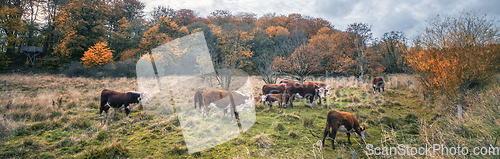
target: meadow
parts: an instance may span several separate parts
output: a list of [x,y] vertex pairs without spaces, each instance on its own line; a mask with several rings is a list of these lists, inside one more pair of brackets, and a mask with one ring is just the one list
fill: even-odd
[[[2,119],[0,126],[0,158],[339,158],[351,158],[354,151],[357,158],[377,158],[381,156],[367,155],[366,144],[372,144],[378,147],[388,147],[400,145],[419,146],[437,144],[452,146],[482,147],[497,146],[500,121],[500,92],[497,76],[492,84],[478,91],[471,92],[467,98],[462,120],[458,120],[455,108],[451,107],[441,100],[431,100],[425,99],[418,83],[412,75],[399,74],[385,76],[386,84],[385,95],[373,94],[370,83],[360,81],[353,77],[345,77],[314,79],[312,81],[325,82],[335,88],[327,102],[312,109],[303,99],[297,99],[294,104],[296,109],[286,108],[280,113],[276,103],[271,109],[266,105],[257,103],[247,111],[249,115],[243,115],[241,123],[247,126],[241,134],[211,129],[218,123],[235,126],[230,121],[230,117],[222,115],[221,110],[212,110],[210,119],[205,122],[198,111],[192,111],[193,95],[196,88],[207,89],[198,85],[177,80],[179,84],[169,85],[174,90],[192,85],[189,89],[172,97],[168,97],[160,91],[150,92],[153,97],[149,105],[136,104],[129,107],[133,110],[128,118],[122,109],[115,111],[111,108],[107,123],[98,115],[100,94],[103,88],[121,91],[136,91],[140,90],[138,81],[134,78],[71,78],[59,75],[34,74],[30,75],[10,74],[1,74],[0,79],[0,112]],[[320,148],[327,111],[338,110],[355,114],[362,126],[367,126],[365,145],[355,135],[351,136],[352,145],[347,144],[347,137],[342,133],[337,133],[336,150],[332,150],[330,140],[325,142],[325,148]],[[214,147],[190,154],[187,145],[186,135],[214,134],[234,136],[229,140],[213,140]],[[457,156],[436,154],[417,156],[389,156],[393,158],[471,158],[498,157],[498,154],[482,156],[466,155]],[[264,82],[257,77],[251,76],[250,83],[243,92],[258,96]],[[188,126],[190,125],[205,125],[206,129]]]

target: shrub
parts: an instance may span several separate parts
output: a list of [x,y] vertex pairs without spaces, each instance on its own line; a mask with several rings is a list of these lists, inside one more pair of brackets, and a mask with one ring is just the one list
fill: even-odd
[[111,61],[112,61],[113,53],[114,51],[109,49],[108,46],[107,42],[101,42],[97,43],[89,49],[90,50],[85,51],[84,55],[81,59],[84,65],[88,67],[97,66],[101,66]]

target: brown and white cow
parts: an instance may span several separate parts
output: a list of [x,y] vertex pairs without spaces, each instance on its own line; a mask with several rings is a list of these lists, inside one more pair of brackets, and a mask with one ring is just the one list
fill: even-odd
[[150,101],[149,97],[147,93],[148,92],[143,93],[137,92],[120,92],[112,90],[104,89],[101,93],[100,107],[99,116],[101,116],[102,112],[105,111],[107,118],[109,108],[112,107],[117,110],[119,108],[123,105],[125,109],[127,118],[129,115],[130,111],[128,107],[130,104],[135,103],[143,102],[146,103]]
[[197,104],[199,109],[200,108],[201,109],[203,104],[203,100],[202,95],[203,91],[201,90],[199,90],[195,92],[194,97],[194,109],[196,109],[197,108]]
[[298,94],[303,97],[308,98],[309,98],[310,106],[312,108],[314,108],[314,105],[313,100],[314,102],[314,97],[318,95],[317,93],[319,88],[320,87],[311,82],[304,82],[303,84],[297,83],[290,84],[287,88],[284,95],[285,103],[285,107],[288,102],[290,102],[292,109],[294,108],[293,104],[293,100],[294,100],[296,94]]
[[380,93],[382,89],[382,95],[384,92],[384,84],[385,86],[384,80],[380,77],[374,77],[372,80],[372,84],[374,92],[374,95],[377,91],[378,92]]
[[283,95],[281,94],[268,94],[264,96],[263,101],[268,102],[268,104],[271,110],[272,106],[272,104],[275,102],[277,102],[279,106],[280,112],[281,113],[282,104],[283,100]]
[[323,99],[326,104],[327,98],[327,96],[331,95],[331,94],[330,90],[334,89],[330,86],[324,83],[316,82],[312,82],[312,83],[317,85],[318,86],[319,86],[318,94],[319,98],[319,103],[317,104],[321,104],[321,99]]
[[[325,143],[325,139],[327,135],[330,135],[333,150],[335,150],[334,142],[336,135],[337,132],[343,132],[347,133],[348,143],[351,144],[350,137],[350,133],[351,133],[355,132],[358,137],[360,137],[362,143],[363,142],[364,142],[365,135],[364,134],[366,128],[359,125],[359,122],[356,117],[352,114],[347,112],[337,111],[329,111],[327,116],[327,120],[325,124],[325,128],[323,137],[322,142],[322,147],[324,147]],[[332,130],[330,133],[330,129]]]
[[230,108],[231,116],[231,122],[233,122],[233,112],[236,119],[239,120],[239,116],[237,111],[236,110],[236,105],[240,105],[245,103],[252,98],[241,93],[234,91],[225,91],[210,89],[208,90],[204,90],[202,94],[204,110],[204,117],[206,113],[206,118],[208,118],[208,114],[211,108],[215,108],[226,109]]

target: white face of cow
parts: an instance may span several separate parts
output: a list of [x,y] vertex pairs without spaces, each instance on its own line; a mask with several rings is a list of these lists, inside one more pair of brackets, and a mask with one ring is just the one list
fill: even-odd
[[145,104],[151,102],[149,95],[147,92],[143,92],[145,93],[140,93],[140,98],[138,99],[142,102],[141,103]]
[[320,97],[321,98],[326,98],[326,96],[328,92],[328,90],[322,87],[321,86],[318,90],[318,94]]
[[361,126],[360,128],[361,134],[360,132],[361,136],[359,136],[362,142],[363,140],[364,142],[365,136],[365,130],[366,128]]

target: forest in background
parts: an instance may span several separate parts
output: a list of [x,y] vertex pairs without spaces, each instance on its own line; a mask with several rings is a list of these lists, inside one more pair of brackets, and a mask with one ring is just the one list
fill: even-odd
[[[432,94],[446,94],[455,97],[472,88],[484,85],[497,70],[499,59],[499,36],[497,20],[477,11],[464,11],[454,15],[438,15],[429,17],[425,28],[409,41],[402,31],[389,31],[381,37],[372,37],[371,25],[366,23],[351,23],[345,31],[334,28],[333,22],[296,13],[285,15],[270,13],[258,17],[255,13],[241,12],[235,13],[225,10],[217,10],[204,17],[197,15],[196,11],[188,9],[175,10],[167,6],[156,6],[152,12],[144,12],[145,3],[135,0],[9,0],[1,2],[0,33],[0,67],[4,72],[20,70],[42,70],[65,74],[71,76],[85,76],[96,77],[108,75],[126,77],[134,77],[134,66],[137,59],[154,48],[172,40],[193,33],[203,31],[215,69],[240,69],[251,75],[260,75],[266,83],[274,83],[277,76],[289,76],[301,81],[311,76],[356,76],[362,79],[387,73],[416,73],[425,90]],[[22,52],[22,46],[32,46],[43,47],[43,53]]]

